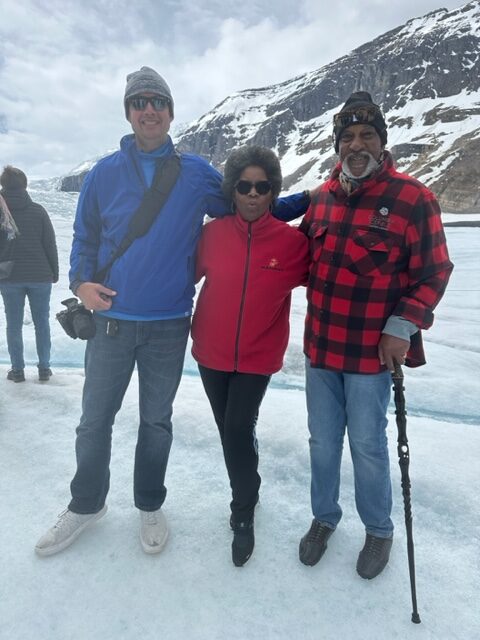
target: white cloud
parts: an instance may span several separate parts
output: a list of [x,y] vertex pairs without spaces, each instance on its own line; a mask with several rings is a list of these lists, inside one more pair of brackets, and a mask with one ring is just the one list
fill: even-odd
[[[232,0],[201,0],[193,4],[188,0],[141,0],[137,2],[105,0],[78,3],[71,0],[25,0],[21,2],[0,0],[0,132],[1,154],[0,163],[18,164],[32,177],[49,177],[64,173],[84,160],[116,146],[120,137],[130,130],[123,113],[122,97],[127,73],[145,64],[155,68],[168,80],[175,98],[177,122],[188,121],[201,115],[234,91],[276,83],[321,66],[406,20],[436,8],[436,0],[421,0],[386,7],[378,0],[366,0],[361,7],[352,0],[343,3],[336,12],[326,0],[279,0],[272,6],[268,0],[248,0],[240,5]],[[459,4],[455,1],[441,4],[451,8]]]

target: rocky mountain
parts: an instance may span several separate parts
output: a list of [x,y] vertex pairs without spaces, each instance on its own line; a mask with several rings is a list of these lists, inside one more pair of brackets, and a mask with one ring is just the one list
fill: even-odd
[[84,179],[89,170],[103,157],[112,153],[116,150],[112,149],[102,155],[87,161],[85,161],[73,169],[69,174],[58,179],[59,183],[59,190],[67,192],[79,192],[81,188]]
[[228,153],[242,144],[261,144],[276,150],[281,159],[285,191],[295,191],[311,187],[326,179],[336,159],[331,140],[332,118],[352,91],[368,90],[383,110],[389,127],[388,147],[392,151],[400,170],[418,177],[436,193],[445,211],[457,212],[480,211],[480,0],[475,0],[455,10],[440,9],[392,30],[320,69],[273,86],[241,91],[227,98],[213,109],[183,129],[176,141],[179,150],[201,154],[221,169]]

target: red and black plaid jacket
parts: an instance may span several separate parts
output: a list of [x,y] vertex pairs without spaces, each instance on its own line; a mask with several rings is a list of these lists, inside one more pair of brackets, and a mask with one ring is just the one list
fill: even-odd
[[[386,368],[380,364],[377,348],[385,323],[391,315],[400,316],[412,322],[420,329],[427,329],[433,323],[433,310],[442,297],[453,267],[448,255],[439,206],[433,194],[418,181],[395,170],[391,156],[387,151],[384,166],[377,174],[348,196],[341,187],[338,178],[341,165],[337,165],[332,175],[313,199],[300,227],[310,239],[311,265],[307,291],[308,307],[305,326],[304,349],[313,366],[336,371],[356,373],[378,373]],[[425,362],[420,330],[412,337],[406,365],[417,366]]]

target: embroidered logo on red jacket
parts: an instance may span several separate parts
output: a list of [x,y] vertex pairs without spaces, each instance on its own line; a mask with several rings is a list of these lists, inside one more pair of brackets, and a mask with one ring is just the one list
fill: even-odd
[[273,257],[269,261],[267,265],[261,267],[264,269],[279,271],[283,271],[283,270],[280,266],[279,260]]

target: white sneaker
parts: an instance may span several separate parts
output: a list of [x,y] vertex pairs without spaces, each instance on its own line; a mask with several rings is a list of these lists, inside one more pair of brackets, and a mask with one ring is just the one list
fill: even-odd
[[140,535],[141,545],[146,554],[153,554],[161,552],[165,545],[168,537],[168,528],[166,518],[161,509],[149,512],[140,510],[141,524]]
[[103,516],[107,510],[107,504],[99,512],[92,514],[78,514],[67,509],[60,514],[57,523],[40,538],[35,547],[35,552],[41,556],[47,556],[55,554],[70,546],[83,530]]

